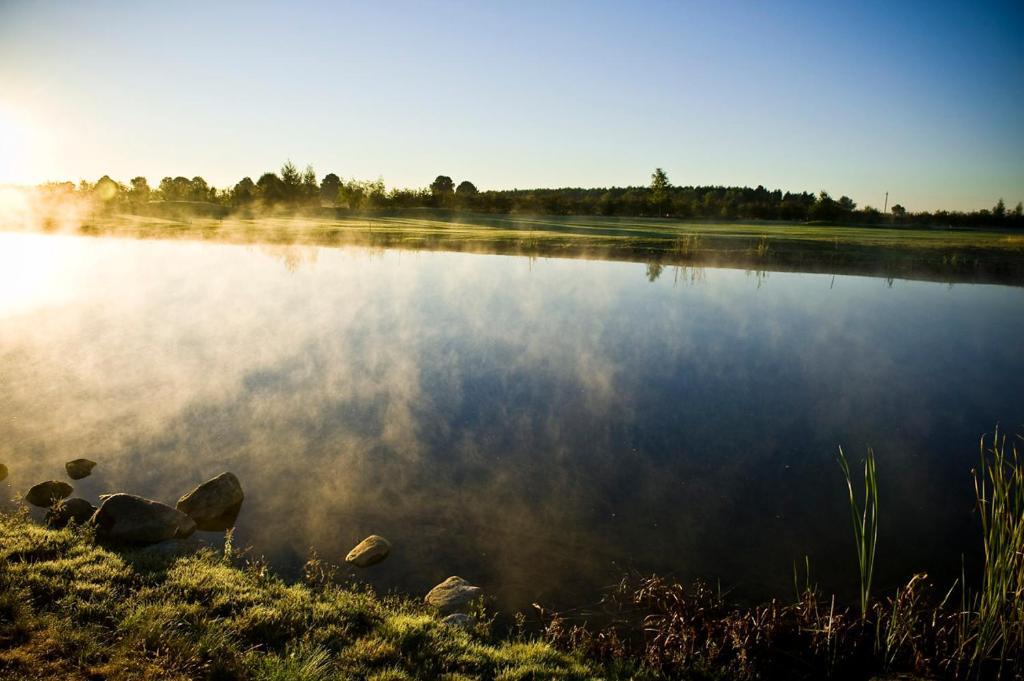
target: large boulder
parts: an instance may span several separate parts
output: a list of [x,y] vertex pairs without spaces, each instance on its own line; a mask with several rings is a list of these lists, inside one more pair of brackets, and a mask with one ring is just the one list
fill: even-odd
[[483,593],[479,587],[471,585],[467,580],[457,576],[451,576],[428,592],[424,601],[443,615],[461,610],[472,600]]
[[35,506],[47,508],[53,506],[55,503],[68,497],[72,494],[73,490],[72,486],[62,481],[51,480],[37,484],[30,488],[25,497],[26,501]]
[[97,509],[88,501],[81,498],[69,498],[57,503],[46,513],[46,522],[49,527],[56,529],[62,529],[72,521],[79,525],[89,522]]
[[96,526],[98,536],[109,541],[128,544],[154,544],[170,539],[180,539],[189,537],[196,529],[196,522],[184,513],[159,502],[128,494],[114,494],[107,497],[93,516],[93,522]]
[[96,462],[82,458],[69,461],[65,464],[66,471],[69,477],[74,480],[82,479],[89,476],[96,465]]
[[389,555],[391,548],[390,542],[386,539],[378,535],[374,534],[366,538],[350,551],[345,558],[346,562],[361,568],[371,566],[384,560]]
[[201,484],[178,500],[176,507],[179,511],[186,514],[196,522],[198,529],[206,531],[221,531],[233,527],[238,515],[244,496],[240,483],[236,476],[228,471]]

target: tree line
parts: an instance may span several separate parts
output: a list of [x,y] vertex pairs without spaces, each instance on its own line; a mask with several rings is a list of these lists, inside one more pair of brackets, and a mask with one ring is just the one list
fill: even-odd
[[43,184],[44,191],[80,195],[98,199],[111,209],[129,210],[166,204],[219,207],[231,210],[266,210],[317,211],[331,209],[354,212],[425,208],[499,214],[587,215],[715,220],[744,220],[815,221],[855,224],[933,224],[957,226],[1000,226],[1024,228],[1024,206],[1019,202],[1010,210],[1001,198],[993,208],[970,212],[933,211],[912,213],[897,203],[884,213],[873,206],[860,207],[846,195],[835,199],[827,192],[792,192],[779,189],[715,186],[673,186],[664,170],[656,169],[647,185],[625,187],[480,190],[468,179],[456,184],[450,176],[438,175],[429,186],[417,189],[387,188],[382,179],[372,181],[346,180],[331,172],[319,179],[311,165],[301,171],[289,160],[276,172],[265,172],[255,182],[247,176],[230,188],[214,188],[201,177],[164,177],[154,189],[140,175],[124,185],[105,175],[96,182]]

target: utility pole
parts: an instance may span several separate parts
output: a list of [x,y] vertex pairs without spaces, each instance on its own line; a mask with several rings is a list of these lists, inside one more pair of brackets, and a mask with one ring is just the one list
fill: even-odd
[[887,213],[888,191],[885,194],[885,201],[883,210],[883,214]]

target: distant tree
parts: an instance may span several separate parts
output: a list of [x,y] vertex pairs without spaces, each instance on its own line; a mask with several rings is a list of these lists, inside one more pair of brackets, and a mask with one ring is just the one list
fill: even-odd
[[1006,213],[1006,209],[1004,199],[1000,198],[995,206],[992,210],[992,214],[997,218],[1001,218],[1005,217]]
[[446,201],[454,194],[455,186],[450,176],[438,175],[430,185],[430,189],[432,196],[442,201]]
[[294,164],[289,160],[281,167],[280,174],[280,178],[282,185],[284,201],[293,202],[299,201],[301,197],[301,191],[302,177]]
[[1018,202],[1015,207],[1013,211],[1013,215],[1017,218],[1021,218],[1024,213],[1024,202]]
[[377,180],[364,183],[364,187],[366,192],[366,206],[370,208],[374,208],[378,209],[387,207],[388,201],[385,184],[382,178],[378,178]]
[[816,220],[833,220],[838,217],[840,210],[840,206],[826,191],[822,190],[810,210],[810,217]]
[[250,204],[255,200],[257,192],[256,184],[249,177],[245,177],[237,183],[231,191],[230,202],[236,206],[242,206]]
[[850,197],[843,195],[845,196],[841,196],[837,203],[840,210],[847,213],[852,212],[856,209],[856,204]]
[[286,200],[287,195],[284,183],[275,173],[269,172],[263,174],[256,183],[258,198],[268,205],[276,205]]
[[657,214],[663,215],[667,212],[668,200],[668,194],[671,187],[668,176],[663,169],[659,167],[652,173],[650,186],[651,192],[651,200],[652,206]]
[[352,210],[360,210],[364,205],[366,198],[366,190],[362,183],[352,180],[350,182],[342,183],[337,196],[336,203],[344,206]]
[[130,184],[131,188],[128,193],[129,200],[139,204],[148,202],[151,194],[151,190],[145,177],[139,176],[131,179]]
[[306,203],[319,205],[319,186],[317,182],[315,171],[311,165],[307,165],[301,177],[301,188],[300,192],[303,203]]
[[902,205],[898,204],[894,204],[890,210],[895,217],[901,217],[905,216],[907,211]]
[[211,189],[205,179],[197,175],[189,181],[188,198],[190,201],[201,202],[205,202],[210,200]]
[[478,194],[478,190],[474,184],[468,180],[464,180],[456,187],[455,192],[456,196],[465,197],[470,197]]
[[103,175],[92,188],[93,195],[105,202],[112,201],[117,198],[121,192],[121,186],[107,175]]
[[342,183],[338,175],[329,172],[322,180],[320,186],[320,191],[321,199],[333,205],[338,200],[338,193]]

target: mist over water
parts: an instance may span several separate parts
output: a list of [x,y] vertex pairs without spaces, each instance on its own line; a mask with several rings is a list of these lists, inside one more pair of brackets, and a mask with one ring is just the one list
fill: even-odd
[[951,577],[978,551],[970,476],[980,435],[998,424],[1013,432],[1024,424],[1023,375],[1024,289],[781,273],[765,275],[722,269],[656,271],[638,264],[387,250],[240,246],[0,233],[0,459],[12,473],[0,486],[8,498],[43,479],[62,478],[64,461],[83,456],[100,462],[92,477],[73,483],[79,496],[126,490],[172,503],[195,484],[228,469],[239,475],[246,493],[235,540],[294,575],[312,548],[335,563],[367,533],[383,534],[396,546],[389,560],[359,575],[380,588],[420,593],[452,573],[481,585],[508,610],[538,602],[559,607],[590,603],[626,569],[705,577],[753,597],[791,593],[793,562],[809,557],[818,582],[841,592],[855,585],[855,565],[836,447],[858,460],[870,445],[878,456],[881,502],[879,582],[882,589],[918,570]]

